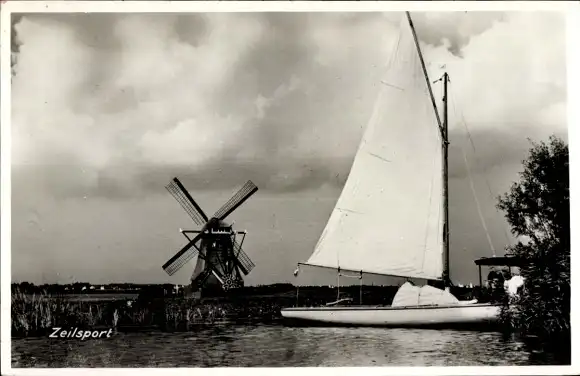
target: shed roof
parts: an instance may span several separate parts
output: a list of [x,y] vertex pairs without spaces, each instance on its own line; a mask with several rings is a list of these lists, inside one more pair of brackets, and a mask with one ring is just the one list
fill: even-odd
[[478,259],[474,261],[476,265],[481,266],[499,266],[518,267],[522,265],[524,261],[520,257],[512,256],[503,256],[499,257],[486,257]]

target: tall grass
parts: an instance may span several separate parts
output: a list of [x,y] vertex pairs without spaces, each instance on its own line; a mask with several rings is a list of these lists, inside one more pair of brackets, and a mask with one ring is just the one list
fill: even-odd
[[81,329],[115,328],[122,330],[129,328],[156,328],[169,331],[188,330],[197,325],[244,321],[269,322],[278,318],[281,306],[291,304],[283,298],[223,300],[203,301],[185,298],[156,298],[136,301],[127,299],[111,301],[72,301],[59,296],[55,296],[44,293],[30,295],[15,290],[12,295],[12,323],[11,328],[12,336],[17,337],[47,335],[53,327],[77,327]]
[[53,327],[60,326],[94,327],[108,324],[103,312],[103,308],[97,305],[80,302],[71,302],[57,296],[51,296],[45,293],[33,294],[25,294],[19,291],[12,292],[11,304],[12,322],[11,329],[13,335],[23,336],[40,334],[45,332]]

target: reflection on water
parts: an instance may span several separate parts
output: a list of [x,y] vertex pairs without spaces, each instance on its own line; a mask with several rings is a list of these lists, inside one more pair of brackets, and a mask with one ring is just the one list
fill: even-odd
[[432,330],[421,330],[377,328],[292,328],[281,326],[224,326],[201,329],[197,332],[179,333],[119,333],[108,339],[97,339],[84,341],[42,338],[17,339],[12,341],[12,367],[206,367],[229,366],[246,367],[307,366],[436,366],[459,365],[530,365],[530,356],[521,343],[511,340],[505,340],[497,333]]

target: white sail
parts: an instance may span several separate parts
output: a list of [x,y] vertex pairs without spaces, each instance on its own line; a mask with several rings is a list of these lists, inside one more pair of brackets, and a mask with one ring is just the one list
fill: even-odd
[[306,264],[327,267],[389,275],[429,279],[441,279],[443,266],[442,150],[441,139],[434,108],[430,98],[427,84],[409,23],[404,19],[401,24],[399,40],[394,50],[373,111],[346,183],[317,246]]
[[403,307],[425,305],[454,305],[461,304],[459,300],[448,291],[438,289],[434,287],[427,285],[421,287],[415,286],[406,281],[398,290],[391,304],[392,307]]

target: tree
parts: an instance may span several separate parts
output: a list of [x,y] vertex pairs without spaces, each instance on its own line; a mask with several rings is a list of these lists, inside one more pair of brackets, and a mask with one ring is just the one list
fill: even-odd
[[502,310],[502,318],[508,321],[523,334],[535,336],[545,340],[559,340],[570,337],[570,217],[569,194],[569,155],[567,143],[553,136],[547,142],[533,143],[527,159],[523,161],[524,171],[520,173],[520,180],[512,185],[509,191],[499,198],[498,208],[505,211],[507,220],[514,235],[521,239],[516,245],[508,249],[508,253],[522,259],[521,275],[525,278],[524,289],[518,298]]

